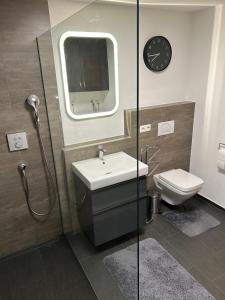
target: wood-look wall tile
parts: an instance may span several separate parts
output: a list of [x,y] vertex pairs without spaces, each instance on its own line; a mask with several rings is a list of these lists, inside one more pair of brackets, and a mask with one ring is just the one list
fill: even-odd
[[[181,168],[185,170],[189,170],[192,136],[194,113],[194,102],[183,102],[173,104],[142,108],[140,109],[139,114],[140,125],[149,123],[152,124],[152,130],[148,133],[143,133],[138,135],[139,143],[138,155],[140,160],[140,150],[147,145],[158,146],[161,151],[154,157],[154,163],[148,165],[152,171],[159,161],[160,164],[153,174],[175,168]],[[73,228],[74,231],[79,231],[79,226],[76,208],[76,203],[73,179],[73,175],[71,165],[73,161],[83,160],[97,156],[97,146],[102,143],[109,153],[123,151],[136,158],[137,154],[137,113],[136,109],[125,111],[125,124],[129,127],[125,129],[125,137],[113,141],[109,139],[107,140],[92,142],[90,146],[88,143],[81,145],[76,145],[65,147],[63,151],[65,160],[65,164],[69,203],[68,208],[71,213]],[[175,120],[175,133],[158,137],[158,123],[160,122],[174,120]],[[148,177],[148,186],[150,190],[154,189],[153,176]],[[154,148],[150,154],[150,156],[155,152]],[[126,134],[130,134],[131,136],[126,136]]]
[[[58,201],[49,219],[44,223],[37,224],[29,214],[19,172],[17,168],[19,162],[24,161],[28,163],[29,183],[31,194],[31,202],[34,207],[40,209],[45,209],[49,195],[46,183],[46,177],[43,168],[43,163],[31,113],[24,107],[24,101],[29,94],[37,94],[40,98],[41,102],[40,106],[41,130],[47,154],[52,172],[54,175],[54,169],[53,158],[46,107],[43,90],[41,73],[36,41],[36,37],[49,29],[48,5],[46,0],[2,0],[0,4],[0,38],[1,42],[0,47],[0,160],[1,164],[0,175],[0,256],[7,255],[30,246],[35,245],[61,234],[62,228],[59,205]],[[26,131],[28,136],[29,150],[14,152],[9,152],[6,137],[7,133],[19,132],[20,131]]]
[[26,89],[31,89],[37,87],[41,89],[42,85],[41,78],[39,62],[38,58],[37,49],[35,49],[36,53],[30,52],[15,52],[17,51],[11,52],[4,52],[2,56],[3,58],[3,67],[5,74],[7,82],[8,87],[15,90]]

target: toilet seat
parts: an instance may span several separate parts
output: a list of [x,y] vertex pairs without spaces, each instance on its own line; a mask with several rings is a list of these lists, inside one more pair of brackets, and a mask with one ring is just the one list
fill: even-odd
[[199,189],[203,184],[203,180],[196,176],[192,174],[181,169],[174,169],[159,174],[159,179],[178,190],[184,193],[186,193],[194,191]]
[[[158,179],[157,180],[158,184],[157,182],[156,185],[160,184],[162,187],[162,185],[167,188],[167,189],[172,191],[172,192],[180,195],[183,196],[190,195],[188,194],[195,192],[193,191],[189,192],[185,192],[180,190],[176,188],[170,184],[169,184],[165,181],[160,178],[158,174],[153,176]],[[158,187],[161,189],[159,185]]]

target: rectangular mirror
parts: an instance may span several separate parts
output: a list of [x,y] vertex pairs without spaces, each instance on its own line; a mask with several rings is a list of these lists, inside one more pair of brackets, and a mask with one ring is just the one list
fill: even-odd
[[67,112],[70,117],[77,120],[84,119],[108,116],[113,114],[117,111],[119,104],[118,79],[118,50],[117,43],[114,37],[108,33],[86,32],[80,32],[68,31],[61,36],[60,43],[60,52],[65,102]]

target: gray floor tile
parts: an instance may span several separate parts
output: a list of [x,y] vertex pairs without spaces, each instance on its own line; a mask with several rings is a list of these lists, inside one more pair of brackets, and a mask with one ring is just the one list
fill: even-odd
[[179,231],[176,227],[169,223],[165,220],[163,219],[161,215],[155,215],[153,222],[150,223],[149,226],[147,224],[146,228],[147,227],[151,226],[150,227],[156,231],[161,234],[163,234],[164,238],[168,238],[178,233]]
[[39,248],[22,253],[18,255],[7,259],[0,262],[0,299],[3,300],[82,300],[97,300],[97,299],[89,283],[73,253],[68,243],[65,239],[61,239],[44,245]]
[[64,282],[70,280],[74,282],[79,281],[85,279],[85,277],[78,262],[77,261],[71,249],[66,241],[58,243],[55,243],[49,246],[44,247],[40,249],[40,253],[45,267],[45,271],[48,278],[52,278],[53,284],[59,286],[61,282]]
[[87,280],[83,280],[76,283],[71,290],[71,296],[66,298],[64,297],[59,300],[73,300],[71,299],[78,300],[98,300],[98,298],[96,296],[92,291],[90,293],[90,284]]
[[214,257],[217,263],[218,263],[222,266],[225,267],[225,249],[221,251],[219,251],[214,253]]
[[[204,286],[218,299],[225,300],[223,292],[215,284],[213,280],[221,278],[225,270],[225,241],[224,237],[225,227],[225,212],[219,208],[213,205],[199,197],[198,196],[188,202],[194,201],[200,208],[204,209],[210,214],[217,218],[221,223],[221,225],[198,236],[193,238],[188,237],[175,227],[164,219],[160,214],[154,216],[154,221],[146,225],[144,230],[139,237],[140,241],[150,237],[155,239],[173,256],[174,256],[181,265],[190,272],[195,275],[196,279]],[[136,238],[118,240],[104,248],[96,250],[87,240],[83,234],[74,238],[72,244],[74,251],[84,270],[101,300],[108,299],[117,299],[117,295],[118,289],[107,272],[102,263],[103,257],[118,250],[127,246],[131,243],[136,242]],[[172,209],[166,206],[162,205],[162,210]]]
[[201,284],[217,299],[215,300],[225,300],[225,294],[210,280],[203,275],[197,268],[193,268],[190,272],[199,282]]
[[85,273],[88,274],[88,277],[97,296],[98,300],[103,300],[107,299],[116,300],[125,300],[125,299],[121,293],[116,283],[106,269],[103,263],[102,259],[99,258],[98,260],[91,258],[89,258],[81,262]]
[[221,223],[217,228],[218,230],[224,234],[225,234],[225,212],[223,216],[223,217],[220,218]]
[[[69,234],[66,235],[67,239],[69,242],[73,249],[74,252],[74,250],[76,251],[75,254],[79,261],[80,260],[85,259],[91,257],[97,253],[97,251],[96,249],[91,243],[86,236],[82,233],[79,233],[75,235]],[[73,247],[73,245],[76,245],[76,247]]]
[[19,300],[27,300],[32,299],[32,297],[36,300],[42,299],[46,300],[48,299],[53,300],[51,292],[48,287],[47,283],[47,279],[45,271],[45,267],[40,254],[39,250],[35,250],[16,257],[8,261],[8,275],[10,282],[10,290],[12,295],[12,299]]
[[208,259],[213,252],[213,250],[207,247],[206,246],[201,240],[194,238],[190,238],[185,235],[181,233],[179,233],[175,235],[171,237],[170,236],[169,242],[180,254],[186,257],[191,262],[195,264],[196,263],[203,258],[203,256]]
[[[0,299],[7,300],[75,300],[93,300],[97,299],[87,279],[89,279],[100,300],[124,300],[116,284],[107,271],[102,261],[104,257],[136,242],[137,238],[135,234],[121,238],[96,249],[91,244],[83,234],[69,237],[73,252],[70,248],[67,242],[62,239],[56,242],[47,244],[37,249],[9,259],[5,261],[0,262]],[[164,248],[207,289],[214,295],[217,300],[225,300],[225,211],[198,197],[191,200],[192,201],[210,214],[217,218],[222,223],[217,227],[212,229],[194,238],[189,238],[168,222],[160,215],[156,215],[153,222],[145,226],[145,230],[140,235],[140,240],[151,237],[156,239]],[[164,210],[169,208],[163,207]],[[76,260],[75,255],[79,261]]]
[[[104,257],[122,249],[132,244],[137,243],[137,239],[135,238],[135,234],[123,237],[96,249],[89,242],[84,235],[80,234],[76,236],[67,235],[68,240],[72,248],[75,255],[78,259],[94,291],[97,296],[98,300],[103,300],[107,299],[114,300],[125,300],[121,293],[117,285],[111,276],[106,269],[103,263]],[[93,248],[95,249],[93,252]]]
[[199,238],[206,246],[214,251],[219,251],[225,249],[225,234],[218,229],[219,228],[214,228],[200,235]]
[[214,283],[225,295],[225,272],[224,274],[215,280],[214,279]]
[[8,266],[8,262],[3,262],[1,263],[0,264],[0,299],[12,300],[12,296],[10,290],[10,283],[8,273],[9,271]]
[[99,257],[103,259],[103,257],[128,246],[136,242],[135,234],[131,235],[124,236],[118,239],[103,245],[101,247],[95,248],[91,243],[86,237],[84,234],[77,234],[79,235],[71,236],[67,236],[67,238],[73,250],[73,252],[77,258],[80,263],[84,260],[88,259],[89,258],[93,258],[98,259]]
[[195,264],[196,268],[198,268],[201,273],[205,275],[208,279],[213,280],[214,280],[219,277],[225,273],[225,265],[220,263],[215,257],[211,256],[210,257],[205,259],[206,258],[201,259],[200,261]]

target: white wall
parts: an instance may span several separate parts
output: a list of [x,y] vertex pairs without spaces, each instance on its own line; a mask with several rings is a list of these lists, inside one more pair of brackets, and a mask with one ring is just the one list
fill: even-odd
[[199,119],[203,124],[196,136],[196,138],[193,142],[193,147],[191,165],[191,170],[202,177],[205,182],[204,186],[201,192],[202,195],[219,205],[225,208],[225,173],[221,172],[217,169],[218,143],[221,142],[225,143],[225,87],[224,89],[225,76],[225,11],[223,7],[223,12],[220,16],[220,11],[217,12],[219,18],[222,22],[220,27],[217,22],[215,25],[215,39],[211,45],[213,50],[212,63],[210,67],[207,93],[205,99],[200,104],[203,108]]
[[[124,109],[127,109],[136,107],[137,76],[136,69],[136,8],[132,6],[101,4],[93,3],[74,16],[56,26],[52,29],[53,37],[53,42],[57,73],[57,78],[61,109],[65,145],[67,145],[116,136],[124,135]],[[105,118],[95,119],[80,121],[75,121],[69,118],[65,110],[59,61],[58,41],[62,33],[68,30],[101,31],[112,33],[117,40],[119,51],[119,84],[120,104],[118,112],[113,116]],[[141,10],[140,36],[140,106],[148,106],[156,104],[181,101],[186,100],[186,85],[188,73],[189,55],[192,21],[192,15],[188,12],[176,12],[149,8],[145,8]],[[149,38],[158,34],[165,35],[171,42],[173,50],[173,57],[170,65],[167,70],[159,74],[153,73],[146,68],[143,61],[142,52],[145,44]]]
[[[176,11],[150,8],[148,7],[143,7],[140,11],[140,59],[139,57],[140,65],[140,84],[139,88],[140,94],[140,106],[145,106],[177,102],[187,100],[186,93],[186,88],[190,57],[191,34],[192,22],[192,14],[188,12]],[[156,35],[162,35],[168,38],[172,47],[172,59],[168,68],[162,72],[156,73],[149,71],[146,67],[143,60],[143,49],[145,44],[149,38]]]
[[[55,60],[57,80],[64,137],[65,145],[86,142],[92,140],[107,138],[124,134],[124,109],[131,108],[136,106],[136,18],[136,13],[134,7],[104,5],[93,3],[72,17],[56,26],[52,29],[53,47]],[[118,43],[119,51],[118,55],[119,63],[119,89],[120,103],[118,111],[112,116],[101,118],[78,121],[69,118],[66,112],[62,84],[61,72],[58,47],[59,39],[62,33],[69,30],[84,31],[90,31],[107,32],[113,34]]]
[[[140,9],[140,106],[148,106],[156,104],[187,100],[194,100],[196,104],[191,161],[191,172],[203,178],[205,182],[201,194],[221,206],[225,208],[225,173],[217,171],[217,150],[219,141],[225,143],[225,58],[225,15],[224,8],[222,16],[217,12],[222,21],[221,32],[217,29],[215,34],[216,38],[212,44],[212,39],[214,19],[214,8],[202,9],[198,11],[179,11],[154,9],[149,7]],[[104,31],[114,34],[119,44],[119,50],[120,110],[115,116],[104,119],[93,120],[78,122],[69,119],[65,112],[62,89],[60,85],[61,79],[59,66],[56,62],[65,143],[66,145],[80,142],[123,134],[123,109],[136,107],[136,31],[136,12],[134,7],[110,5],[106,6],[94,3],[84,9],[60,29],[56,26],[53,30],[53,37],[55,41],[55,58],[57,63],[58,55],[57,40],[63,31],[69,29],[83,30]],[[165,72],[158,74],[150,72],[144,65],[142,58],[142,50],[148,38],[157,34],[165,35],[170,41],[173,49],[173,58],[169,67]],[[219,40],[218,54],[213,48]],[[60,20],[59,16],[53,17],[53,24]]]
[[94,1],[92,0],[48,0],[49,11],[51,27],[53,27],[68,18],[76,13],[92,2]]
[[191,163],[190,168],[193,173],[199,176],[204,179],[205,178],[202,163],[202,154],[204,150],[202,142],[202,138],[204,127],[204,116],[206,99],[207,93],[208,77],[210,62],[211,49],[213,29],[214,19],[214,9],[211,8],[200,11],[193,14],[193,18],[192,22],[193,26],[192,45],[190,52],[189,80],[188,81],[187,92],[190,98],[192,98],[196,102],[195,111],[194,127],[193,132],[192,146]]

